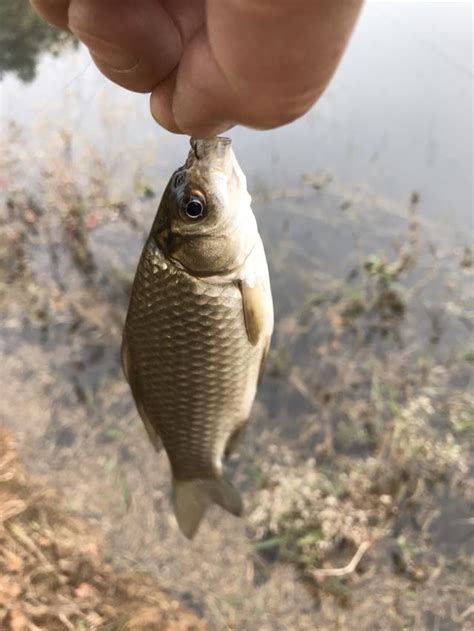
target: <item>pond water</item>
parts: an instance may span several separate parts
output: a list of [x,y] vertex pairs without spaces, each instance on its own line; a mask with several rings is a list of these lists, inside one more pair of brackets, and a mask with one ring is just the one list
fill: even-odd
[[[372,628],[461,629],[472,620],[468,599],[473,537],[472,436],[474,424],[472,332],[474,328],[472,229],[473,193],[472,5],[468,2],[367,2],[345,57],[327,91],[310,113],[292,125],[265,133],[239,128],[230,132],[239,162],[245,171],[269,261],[277,322],[272,351],[245,443],[228,468],[246,500],[247,514],[240,522],[212,509],[193,545],[182,541],[170,509],[168,464],[149,445],[120,370],[119,355],[121,329],[137,259],[165,183],[187,153],[188,139],[163,132],[150,118],[147,96],[130,94],[107,82],[95,69],[83,47],[59,47],[57,56],[40,50],[55,38],[31,27],[15,40],[7,8],[0,8],[0,45],[16,40],[2,63],[0,139],[0,343],[2,349],[0,423],[14,428],[27,466],[61,488],[70,507],[103,532],[112,562],[154,572],[166,588],[204,615],[213,629],[301,629]],[[322,581],[314,578],[314,568],[344,566],[369,540],[373,545],[356,572]],[[10,70],[15,67],[34,79],[25,84]]]
[[[324,96],[308,115],[290,126],[265,133],[238,128],[231,133],[241,164],[248,175],[251,191],[261,186],[274,190],[298,183],[302,174],[322,170],[330,172],[347,186],[365,186],[391,198],[406,200],[413,189],[419,191],[423,200],[423,212],[461,230],[472,217],[472,110],[472,6],[470,2],[368,2],[343,61]],[[84,48],[54,57],[40,54],[35,81],[25,85],[9,72],[1,83],[2,127],[12,119],[28,130],[32,147],[41,150],[42,136],[35,137],[34,128],[41,120],[44,134],[63,128],[80,131],[80,136],[94,143],[106,160],[123,147],[145,144],[154,155],[151,163],[153,176],[166,179],[185,154],[186,139],[172,136],[156,126],[149,115],[147,96],[128,93],[107,82],[96,70]]]

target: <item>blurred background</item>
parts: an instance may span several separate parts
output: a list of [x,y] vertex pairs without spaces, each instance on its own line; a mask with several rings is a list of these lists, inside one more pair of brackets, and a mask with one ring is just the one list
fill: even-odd
[[[177,614],[169,629],[206,625],[211,629],[469,629],[474,623],[472,603],[474,398],[473,277],[473,10],[471,2],[367,2],[343,60],[325,95],[303,119],[270,133],[237,128],[229,134],[245,174],[269,260],[276,314],[276,328],[268,367],[241,452],[230,461],[228,474],[245,495],[246,513],[239,521],[213,507],[193,544],[179,534],[170,506],[168,465],[164,454],[156,455],[147,440],[121,372],[119,358],[121,331],[137,260],[167,179],[187,155],[188,139],[164,132],[151,120],[147,96],[128,93],[102,78],[83,47],[39,21],[24,2],[0,2],[0,343],[2,348],[0,426],[12,432],[26,471],[60,492],[65,513],[79,517],[104,539],[105,560],[117,571],[135,572],[137,585],[153,579],[191,622]],[[20,569],[0,555],[5,583],[0,582],[0,624],[12,624],[12,602],[34,629],[118,629],[119,612],[99,611],[103,597],[96,579],[61,568],[61,551],[43,552],[43,563],[56,564],[60,580],[38,579],[31,544],[40,549],[44,515],[28,512],[25,497],[11,509],[18,493],[0,450],[0,520],[11,552],[23,560]],[[153,616],[132,628],[164,628]],[[49,512],[50,544],[55,538],[54,513]],[[29,546],[13,535],[21,527]]]

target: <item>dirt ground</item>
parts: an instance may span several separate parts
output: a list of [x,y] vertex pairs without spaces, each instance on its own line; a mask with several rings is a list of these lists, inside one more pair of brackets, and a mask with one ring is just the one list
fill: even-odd
[[161,590],[156,580],[147,575],[134,572],[117,572],[104,560],[99,540],[90,527],[86,527],[83,521],[70,515],[55,492],[28,476],[18,462],[15,443],[11,434],[0,427],[0,626],[7,631],[26,631],[74,629],[192,631],[204,630],[208,627],[195,614],[188,612],[174,599]]
[[[444,227],[432,223],[417,192],[402,203],[381,198],[367,190],[346,190],[327,174],[310,174],[296,191],[263,191],[255,196],[254,205],[269,258],[276,311],[276,328],[269,364],[242,450],[229,464],[229,475],[243,492],[247,511],[240,521],[213,507],[193,544],[186,541],[177,530],[169,501],[169,470],[164,454],[155,454],[139,421],[119,365],[120,334],[137,257],[157,205],[158,188],[133,174],[128,185],[129,195],[117,195],[105,165],[93,154],[75,164],[87,164],[87,170],[72,176],[68,166],[68,137],[58,138],[53,159],[25,187],[25,158],[21,151],[21,130],[13,129],[9,152],[2,159],[4,185],[0,199],[2,392],[0,423],[14,433],[27,471],[40,476],[61,493],[63,505],[105,537],[106,557],[117,568],[150,572],[169,596],[208,621],[210,629],[284,630],[289,629],[474,629],[472,594],[473,525],[472,444],[474,432],[472,252],[462,238],[451,238]],[[55,512],[49,514],[48,546],[56,540]],[[95,628],[88,613],[79,622],[63,628]],[[116,581],[116,570],[105,570],[103,581]],[[67,592],[75,603],[88,588]]]

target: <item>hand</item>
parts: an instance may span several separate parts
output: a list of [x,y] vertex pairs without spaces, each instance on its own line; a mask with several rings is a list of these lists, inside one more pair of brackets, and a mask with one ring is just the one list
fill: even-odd
[[137,92],[151,92],[151,112],[158,123],[171,131],[201,137],[208,137],[224,131],[237,124],[263,129],[273,128],[293,121],[309,110],[323,92],[339,62],[359,13],[362,0],[31,0],[35,9],[48,22],[73,32],[89,49],[95,63],[102,73],[117,84]]

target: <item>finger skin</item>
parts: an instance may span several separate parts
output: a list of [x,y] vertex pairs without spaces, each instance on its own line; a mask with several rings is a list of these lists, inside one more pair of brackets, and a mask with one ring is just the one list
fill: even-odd
[[69,0],[30,0],[30,3],[34,10],[47,22],[64,30],[68,30],[68,14]]
[[103,74],[122,87],[139,92],[149,92],[169,75],[178,65],[186,42],[204,22],[204,0],[88,0],[31,0],[33,6],[44,19],[74,33],[89,49],[96,65]]
[[[267,129],[291,122],[309,110],[323,92],[336,68],[348,41],[362,4],[359,0],[240,0],[207,0],[207,43],[197,37],[191,41],[184,52],[178,71],[172,109],[176,125],[186,133],[211,134],[213,120],[220,122],[231,120],[251,127]],[[156,105],[152,98],[152,111]]]
[[[69,8],[69,27],[91,51],[95,63],[106,76],[116,83],[134,91],[149,92],[171,72],[179,63],[183,50],[181,35],[174,22],[160,3],[155,0],[141,0],[135,3],[128,0],[71,0]],[[111,44],[116,54],[111,54]]]
[[153,90],[150,101],[150,109],[155,120],[164,128],[173,133],[184,133],[177,125],[174,118],[172,110],[173,98],[175,90],[178,69],[176,68],[168,77],[157,86]]
[[[151,97],[150,106],[152,114],[158,122],[171,131],[175,129],[196,137],[205,138],[220,134],[240,122],[238,100],[240,96],[234,93],[214,60],[205,29],[203,27],[190,42],[177,69],[171,94],[169,84],[160,84],[154,89]],[[192,67],[197,59],[198,67]],[[179,109],[183,104],[185,108]]]
[[89,47],[94,61],[103,74],[119,85],[138,92],[151,92],[150,109],[156,120],[170,131],[204,137],[219,133],[236,124],[267,129],[291,122],[309,110],[325,89],[339,62],[362,6],[362,0],[206,0],[44,0],[30,0],[42,17],[53,24],[72,31]]

